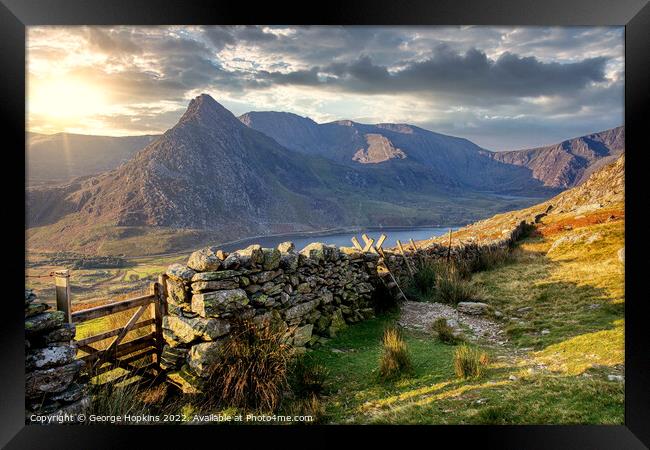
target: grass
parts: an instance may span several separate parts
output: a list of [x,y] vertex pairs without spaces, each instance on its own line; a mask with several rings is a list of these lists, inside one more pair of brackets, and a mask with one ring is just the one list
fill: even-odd
[[397,328],[392,327],[385,329],[382,340],[382,355],[380,360],[379,373],[381,379],[385,381],[398,379],[411,374],[413,369],[411,358],[407,345],[400,332]]
[[465,264],[449,263],[442,261],[429,261],[420,263],[407,288],[407,297],[419,301],[430,301],[456,305],[459,302],[476,300],[478,296],[478,289],[467,280],[469,276],[469,268]]
[[[622,424],[624,420],[624,383],[607,379],[610,374],[623,374],[624,354],[624,268],[617,258],[617,252],[624,244],[624,224],[622,220],[593,219],[587,215],[572,225],[569,217],[544,217],[537,231],[522,240],[508,259],[474,275],[467,282],[480,291],[484,300],[503,313],[502,325],[508,332],[511,341],[505,346],[479,346],[476,351],[491,353],[481,378],[457,378],[453,367],[454,348],[424,333],[402,330],[402,338],[410,350],[413,372],[409,378],[386,384],[380,380],[376,363],[382,352],[381,339],[385,328],[393,325],[398,313],[389,313],[346,329],[338,336],[310,353],[314,360],[329,368],[330,375],[326,383],[329,394],[322,399],[329,423],[448,424]],[[561,238],[582,234],[580,239],[567,239],[549,252],[554,242]],[[561,228],[556,225],[556,220],[564,221]],[[588,242],[594,234],[598,238]]]
[[462,378],[480,378],[483,374],[486,366],[488,365],[489,361],[487,354],[465,344],[463,344],[456,349],[453,360],[454,364],[454,370],[457,377]]
[[213,398],[217,404],[266,412],[274,412],[279,406],[288,383],[288,374],[290,366],[291,347],[283,342],[283,332],[274,329],[269,325],[260,328],[250,320],[233,324],[233,330],[229,338],[220,349],[218,359],[210,370],[212,374],[206,386],[208,396]]
[[455,334],[453,328],[450,327],[446,319],[441,317],[434,321],[431,327],[437,338],[442,342],[446,344],[454,345],[458,343],[463,341],[463,339]]

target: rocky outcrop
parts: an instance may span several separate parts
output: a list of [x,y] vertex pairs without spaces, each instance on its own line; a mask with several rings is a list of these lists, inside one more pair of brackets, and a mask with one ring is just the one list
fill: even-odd
[[85,385],[79,378],[80,371],[84,363],[76,358],[76,348],[70,344],[75,335],[75,326],[67,323],[63,312],[50,310],[50,306],[39,302],[35,294],[31,290],[25,289],[25,324],[26,416],[28,421],[31,415],[58,415],[63,413],[72,414],[83,411],[89,403]]

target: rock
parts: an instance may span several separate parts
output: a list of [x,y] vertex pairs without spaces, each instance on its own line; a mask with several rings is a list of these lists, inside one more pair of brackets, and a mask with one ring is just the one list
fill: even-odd
[[339,331],[347,327],[347,325],[343,317],[343,313],[342,313],[341,309],[337,309],[332,316],[331,322],[328,330],[329,334],[329,337],[335,337]]
[[84,365],[83,361],[76,360],[63,366],[40,370],[35,370],[26,374],[26,396],[30,398],[38,397],[44,394],[61,392],[66,390],[75,377]]
[[516,376],[512,375],[510,375],[509,378],[510,381],[517,381],[518,378]]
[[625,247],[624,247],[620,249],[617,254],[618,256],[619,261],[624,264],[625,264]]
[[188,289],[183,282],[176,279],[169,278],[166,284],[168,301],[172,304],[177,305],[182,305],[188,303],[190,300],[190,295]]
[[30,302],[27,307],[26,305],[25,312],[25,317],[31,317],[44,312],[49,309],[48,305],[44,303],[38,303]]
[[243,309],[244,306],[248,305],[249,301],[245,291],[241,289],[232,289],[205,293],[203,294],[193,294],[191,302],[191,309],[202,317],[217,317],[222,314],[227,312],[231,312]]
[[482,315],[488,313],[489,305],[479,302],[459,302],[457,305],[457,309],[459,312],[471,315]]
[[25,320],[25,331],[29,334],[50,330],[61,327],[65,322],[65,315],[63,311],[47,311],[30,317]]
[[35,368],[38,369],[45,369],[53,367],[65,365],[71,362],[75,359],[76,352],[76,348],[69,345],[53,345],[53,346],[37,349],[29,352],[26,356],[26,369],[30,370]]
[[286,320],[291,320],[302,317],[310,313],[317,306],[318,302],[317,300],[314,300],[299,304],[290,308],[285,311],[285,316]]
[[297,288],[297,292],[300,294],[307,294],[311,292],[311,287],[309,283],[300,283]]
[[287,271],[294,271],[298,268],[299,262],[299,256],[294,253],[282,253],[280,261],[280,267]]
[[501,318],[503,317],[503,313],[497,310],[496,312],[495,310],[493,314],[495,318]]
[[244,249],[235,252],[237,255],[242,265],[245,265],[244,262],[245,261],[254,266],[257,265],[262,264],[264,260],[264,254],[260,245],[254,244],[256,245],[251,245]]
[[307,258],[313,259],[319,261],[325,261],[327,254],[327,246],[325,244],[317,242],[309,244],[303,248],[299,253],[303,255]]
[[293,242],[288,241],[280,243],[276,248],[282,253],[285,253],[294,252],[295,248],[295,246]]
[[262,248],[263,256],[263,261],[262,265],[264,270],[270,270],[277,269],[279,266],[281,258],[281,254],[279,250],[274,248]]
[[74,339],[76,332],[76,326],[73,324],[64,323],[62,327],[54,330],[42,336],[42,339],[45,344],[59,343],[68,342]]
[[607,376],[608,381],[611,381],[624,382],[624,377],[621,375],[611,374]]
[[341,253],[345,255],[346,255],[352,259],[359,259],[363,258],[363,253],[354,247],[339,247],[340,254]]
[[546,329],[544,329],[541,331],[541,335],[546,335],[550,334],[550,330]]
[[231,253],[223,262],[223,267],[226,269],[237,269],[241,266],[241,262],[238,255],[235,253]]
[[181,366],[184,362],[189,352],[189,349],[174,347],[168,346],[170,345],[165,345],[162,352],[160,365],[163,370],[175,369]]
[[310,340],[312,336],[313,324],[309,324],[304,326],[297,328],[294,334],[293,345],[297,347],[301,347],[306,345]]
[[206,281],[218,281],[228,279],[236,279],[241,273],[240,271],[230,270],[220,270],[222,271],[217,271],[197,273],[191,278],[191,282]]
[[163,328],[171,331],[178,342],[185,343],[190,343],[199,339],[208,340],[214,340],[229,333],[230,331],[230,323],[224,320],[215,318],[211,319],[205,319],[200,317],[192,318],[187,318],[169,315],[163,317]]
[[190,268],[186,266],[181,264],[175,263],[167,267],[166,273],[168,277],[174,280],[182,282],[189,282],[195,274],[196,272]]
[[55,401],[61,401],[69,403],[78,401],[87,394],[87,390],[85,385],[80,384],[76,383],[72,383],[66,390],[59,393],[53,394],[50,398]]
[[223,341],[215,341],[198,344],[191,347],[188,358],[188,363],[191,369],[200,377],[204,377],[209,376],[215,365],[219,360],[219,356],[220,350],[223,345]]
[[208,247],[196,251],[192,253],[188,261],[187,266],[195,271],[200,272],[216,271],[221,265],[221,260],[217,256],[213,248]]
[[280,269],[276,271],[264,271],[256,274],[252,274],[250,277],[252,282],[258,284],[263,284],[270,281],[275,279],[283,273]]
[[179,371],[172,372],[167,374],[167,378],[185,394],[198,394],[203,393],[198,386],[199,383],[197,377],[190,374],[188,370],[183,370],[188,366],[185,366]]
[[235,289],[239,287],[239,282],[236,280],[224,280],[220,281],[200,281],[192,283],[192,291],[196,293],[204,292],[209,291],[224,290]]

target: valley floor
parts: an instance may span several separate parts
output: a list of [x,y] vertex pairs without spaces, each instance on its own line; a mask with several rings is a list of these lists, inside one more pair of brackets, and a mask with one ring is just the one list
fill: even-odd
[[443,344],[425,331],[404,330],[404,334],[415,366],[414,376],[392,383],[380,382],[377,372],[383,329],[399,320],[399,313],[395,312],[351,327],[322,347],[311,352],[312,358],[329,369],[328,394],[324,399],[326,423],[458,424],[623,424],[624,418],[624,266],[618,254],[624,243],[624,224],[622,210],[601,211],[585,216],[548,216],[542,221],[536,233],[522,241],[515,250],[513,260],[498,268],[474,274],[471,282],[480,290],[483,300],[504,314],[495,322],[507,338],[505,344],[495,340],[484,340],[477,345],[489,353],[491,361],[485,376],[478,380],[460,380],[455,377],[452,363],[454,346]]

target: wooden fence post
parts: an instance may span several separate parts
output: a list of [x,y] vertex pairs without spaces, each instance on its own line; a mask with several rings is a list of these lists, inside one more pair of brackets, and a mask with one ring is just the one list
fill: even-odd
[[68,270],[62,270],[54,272],[55,281],[56,297],[57,310],[63,311],[65,315],[65,319],[67,323],[72,323],[71,312],[72,314],[71,299],[71,291],[69,279],[70,275]]
[[152,283],[151,288],[151,294],[156,296],[154,303],[155,321],[155,331],[156,353],[156,362],[158,366],[158,373],[160,373],[160,365],[163,348],[163,336],[162,323],[166,302],[164,297],[167,291],[164,288],[165,281],[163,275],[159,275],[158,282]]
[[447,256],[447,263],[448,265],[450,261],[452,242],[452,230],[450,227],[449,232],[449,242]]

